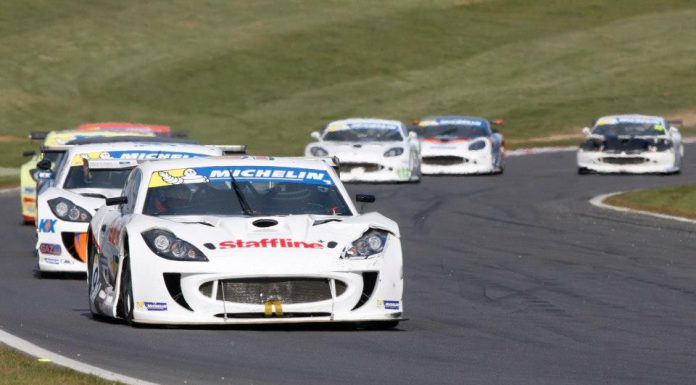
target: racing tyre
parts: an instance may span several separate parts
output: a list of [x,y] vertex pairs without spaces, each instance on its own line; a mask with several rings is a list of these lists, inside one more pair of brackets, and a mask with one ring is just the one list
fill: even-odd
[[589,170],[588,169],[583,167],[579,167],[578,170],[578,174],[580,175],[584,175],[589,174]]
[[129,255],[126,248],[121,275],[120,290],[119,297],[120,305],[125,322],[130,326],[134,326],[133,317],[134,301],[133,299],[132,282],[130,267]]
[[89,308],[92,318],[97,318],[100,316],[97,311],[94,303],[92,299],[92,293],[98,290],[98,286],[97,282],[99,275],[99,271],[98,254],[95,247],[93,242],[89,242],[88,247],[87,274],[88,298],[89,304]]

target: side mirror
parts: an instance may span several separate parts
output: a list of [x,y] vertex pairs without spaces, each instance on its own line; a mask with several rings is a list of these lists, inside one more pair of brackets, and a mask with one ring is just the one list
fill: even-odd
[[322,139],[320,133],[316,131],[315,131],[310,134],[310,135],[312,138],[318,141],[321,141]]
[[32,157],[37,154],[36,153],[34,150],[26,150],[22,152],[22,156],[25,157]]
[[582,133],[585,135],[590,135],[591,131],[592,130],[588,127],[584,127],[582,130]]
[[669,130],[670,132],[670,133],[674,134],[678,134],[680,132],[678,128],[674,126],[670,126]]
[[36,166],[38,169],[46,171],[49,170],[51,170],[52,164],[53,163],[49,160],[47,159],[43,159],[37,163]]
[[118,196],[120,197],[107,198],[105,201],[106,206],[114,206],[128,203],[128,200],[126,196]]
[[370,194],[356,194],[356,200],[357,202],[366,203],[374,203],[376,200],[375,196]]
[[416,140],[418,138],[418,134],[414,131],[410,131],[408,135],[409,138],[413,140]]

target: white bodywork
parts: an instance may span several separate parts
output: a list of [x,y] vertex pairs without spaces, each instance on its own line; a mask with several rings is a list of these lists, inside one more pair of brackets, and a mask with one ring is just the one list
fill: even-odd
[[[218,148],[190,144],[146,142],[118,142],[114,143],[94,144],[69,147],[62,166],[57,168],[57,172],[51,186],[40,190],[37,200],[37,241],[35,246],[38,257],[38,264],[40,272],[86,272],[86,245],[89,220],[104,203],[104,199],[121,195],[122,186],[115,188],[66,188],[65,184],[71,168],[89,160],[94,161],[100,159],[115,163],[112,169],[123,169],[126,173],[140,161],[171,158],[182,158],[216,156],[222,155],[222,150]],[[85,221],[72,221],[60,218],[49,205],[49,201],[56,202],[55,199],[63,199],[90,215]]]
[[[422,163],[421,168],[423,175],[466,174],[484,174],[499,173],[503,171],[504,153],[503,138],[501,134],[494,132],[490,129],[490,123],[486,120],[478,117],[458,116],[449,116],[445,117],[428,117],[419,121],[417,129],[420,133],[421,155]],[[486,135],[474,138],[452,138],[426,137],[422,135],[430,129],[436,129],[441,126],[474,126],[479,125],[481,129],[486,131]],[[477,149],[470,149],[473,145]]]
[[[681,134],[677,128],[672,126],[663,117],[640,115],[616,115],[599,118],[592,130],[584,128],[583,132],[587,134],[586,140],[580,147],[577,154],[577,165],[580,173],[590,172],[607,173],[674,173],[680,171],[683,154],[683,146]],[[649,135],[621,135],[609,137],[598,133],[602,127],[613,124],[646,124],[658,128]],[[642,146],[622,147],[622,143],[628,143],[632,141],[641,141]],[[590,146],[594,142],[599,146]],[[668,146],[660,146],[664,143],[668,143]]]
[[[99,210],[90,225],[93,241],[89,278],[91,312],[138,323],[183,324],[293,323],[339,321],[398,321],[402,314],[402,255],[398,224],[377,213],[359,215],[330,165],[322,160],[231,158],[204,159],[152,162],[138,166],[130,177],[140,179],[136,186],[131,179],[125,188],[128,207],[109,206]],[[244,183],[247,174],[264,175],[270,186],[275,178],[282,181],[299,174],[300,178],[306,173],[318,175],[344,199],[347,212],[342,215],[297,214],[291,215],[202,215],[156,216],[142,214],[150,193],[160,181],[154,182],[157,176],[183,172],[192,170],[189,174],[206,177],[204,184],[213,183],[214,175],[237,175],[234,183]],[[266,282],[270,291],[281,290],[288,281],[304,282],[311,281],[324,288],[315,293],[320,300],[300,301],[292,291],[274,296],[265,292],[245,302],[225,296],[223,280]],[[161,256],[145,241],[146,231],[167,231],[202,252],[206,260],[172,260]],[[383,251],[367,258],[355,259],[343,258],[346,248],[372,228],[388,233]],[[268,226],[255,225],[259,220],[278,224]],[[234,192],[230,191],[230,201],[235,201]],[[228,186],[232,178],[222,177]]]
[[[347,119],[329,123],[321,134],[313,132],[313,137],[319,141],[307,145],[305,151],[306,157],[337,156],[340,162],[340,180],[346,182],[414,182],[420,180],[420,145],[415,135],[409,135],[404,124],[398,121],[377,119]],[[398,139],[386,141],[360,141],[326,140],[332,135],[338,132],[364,129],[366,127],[373,128],[387,132],[398,133]],[[400,154],[392,156],[386,156],[389,150],[399,149]]]

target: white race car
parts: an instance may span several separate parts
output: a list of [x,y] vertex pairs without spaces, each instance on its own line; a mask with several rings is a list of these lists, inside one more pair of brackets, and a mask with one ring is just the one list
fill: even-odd
[[59,167],[52,184],[39,192],[37,200],[37,248],[39,272],[86,272],[86,245],[88,225],[97,208],[104,204],[104,199],[119,195],[131,170],[139,161],[172,158],[185,158],[205,156],[218,156],[224,153],[222,148],[209,146],[176,143],[138,142],[116,142],[112,143],[91,144],[67,147],[63,165]]
[[503,172],[504,152],[504,141],[502,135],[491,128],[491,123],[487,120],[479,117],[465,116],[434,116],[421,119],[417,123],[415,130],[418,134],[421,142],[422,172],[427,175],[444,174],[491,174]]
[[339,157],[340,179],[345,182],[416,182],[420,180],[421,171],[420,146],[415,133],[409,133],[403,123],[398,121],[377,119],[346,119],[332,122],[326,126],[323,133],[313,132],[311,136],[319,142],[306,145],[305,156],[310,157]]
[[[290,158],[261,159],[247,158],[206,158],[149,162],[135,168],[125,186],[123,196],[106,200],[106,208],[99,209],[90,224],[88,281],[90,309],[93,314],[125,319],[128,323],[185,324],[299,323],[310,322],[361,322],[380,327],[394,327],[402,317],[402,255],[398,224],[377,213],[359,214],[332,168],[325,161]],[[375,201],[373,196],[360,195],[355,199],[362,202]]]
[[603,117],[597,120],[593,128],[584,128],[582,132],[588,136],[580,146],[577,155],[578,173],[585,174],[590,172],[607,173],[676,173],[680,171],[684,150],[679,130],[662,117],[641,115],[617,115]]

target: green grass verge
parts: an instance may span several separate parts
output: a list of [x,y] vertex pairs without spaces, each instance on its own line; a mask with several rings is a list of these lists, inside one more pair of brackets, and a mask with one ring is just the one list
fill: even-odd
[[38,359],[25,355],[14,350],[0,345],[0,382],[4,385],[42,385],[49,384],[72,385],[100,385],[121,384],[111,381],[106,381],[95,376],[79,373],[48,362],[40,362]]
[[[393,2],[316,0],[239,2],[214,0],[204,2],[116,0],[9,0],[0,3],[0,125],[3,134],[22,136],[30,130],[65,128],[87,121],[126,120],[168,124],[206,142],[249,144],[251,153],[300,154],[310,133],[329,120],[351,116],[375,116],[407,120],[429,114],[465,113],[507,119],[503,131],[510,140],[524,141],[556,134],[574,134],[598,115],[627,112],[666,113],[696,109],[696,24],[696,4],[691,0],[551,0],[534,2],[525,0],[404,0]],[[0,150],[0,166],[16,166],[21,160],[4,146]]]
[[627,192],[610,197],[604,202],[612,205],[653,212],[689,218],[696,219],[696,185],[683,185],[685,186],[665,187]]

